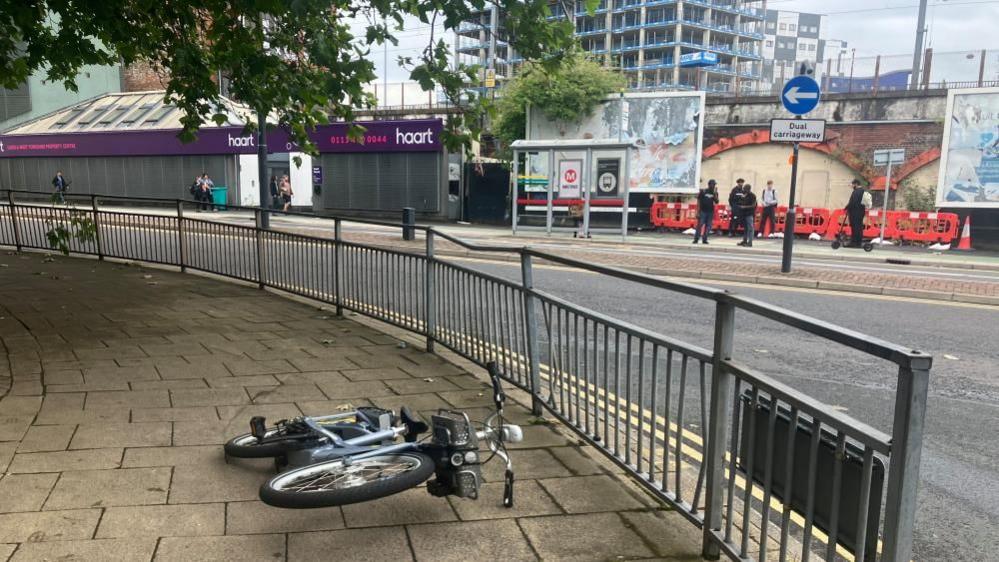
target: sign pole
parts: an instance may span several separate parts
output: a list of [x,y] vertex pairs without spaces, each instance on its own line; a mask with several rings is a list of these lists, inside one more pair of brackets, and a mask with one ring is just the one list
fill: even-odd
[[892,170],[892,161],[890,157],[887,166],[886,182],[883,200],[883,209],[881,219],[880,239],[880,243],[883,244],[885,235],[887,218],[887,214],[888,200],[890,192],[890,186]]
[[789,273],[791,269],[795,221],[796,183],[798,165],[799,149],[799,143],[795,142],[793,145],[792,165],[788,209],[786,213],[783,243],[783,249],[781,271],[783,273]]

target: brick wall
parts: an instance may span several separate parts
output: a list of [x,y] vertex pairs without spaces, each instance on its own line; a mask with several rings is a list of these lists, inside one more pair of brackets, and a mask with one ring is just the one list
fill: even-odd
[[[893,148],[904,148],[906,152],[906,159],[911,160],[940,148],[943,135],[943,122],[932,122],[900,123],[887,122],[850,124],[827,124],[827,137],[828,153],[851,167],[869,180],[881,174],[873,165],[873,152],[880,149]],[[758,129],[765,135],[768,131],[757,126],[724,125],[726,126],[709,126],[705,128],[703,147],[707,148],[723,139],[732,139]],[[938,158],[939,153],[927,154],[927,160],[918,164],[922,165]]]
[[122,74],[122,87],[124,92],[136,92],[156,90],[163,90],[166,86],[166,75],[165,71],[154,69],[150,64],[143,62],[137,62],[123,67]]

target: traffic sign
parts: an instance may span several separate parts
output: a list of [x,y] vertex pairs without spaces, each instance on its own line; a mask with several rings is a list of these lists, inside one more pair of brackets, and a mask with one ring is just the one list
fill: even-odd
[[820,89],[818,83],[812,78],[808,76],[796,76],[786,82],[782,91],[780,100],[785,108],[791,113],[795,115],[804,115],[816,108],[820,98]]
[[889,149],[885,150],[876,150],[873,154],[873,160],[875,165],[882,166],[893,164],[900,164],[905,162],[905,149]]
[[797,143],[801,142],[812,143],[820,143],[825,141],[825,120],[789,119],[774,119],[771,121],[770,138],[770,142],[788,142]]

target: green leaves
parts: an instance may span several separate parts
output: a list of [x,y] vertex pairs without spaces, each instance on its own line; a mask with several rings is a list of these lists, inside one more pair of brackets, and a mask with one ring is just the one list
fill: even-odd
[[[549,0],[474,0],[463,2],[444,0],[11,0],[0,0],[0,86],[14,88],[36,71],[44,70],[48,79],[74,89],[73,77],[86,65],[147,62],[167,75],[166,98],[184,112],[182,140],[191,140],[205,121],[224,122],[216,80],[220,74],[227,80],[232,97],[249,109],[243,119],[252,122],[250,111],[269,112],[306,152],[315,152],[307,131],[331,120],[354,121],[356,109],[370,107],[374,100],[363,88],[375,79],[374,63],[367,58],[372,46],[398,43],[397,36],[407,15],[430,25],[432,31],[421,54],[402,58],[412,77],[427,92],[439,87],[452,103],[460,104],[466,111],[448,118],[446,142],[449,149],[468,148],[489,108],[482,98],[466,92],[467,84],[478,80],[474,67],[453,64],[449,44],[438,35],[441,22],[446,30],[454,29],[474,12],[496,4],[506,15],[501,38],[526,59],[536,59],[553,66],[573,43],[572,24],[546,21]],[[598,0],[586,0],[594,8]]]
[[526,64],[519,76],[506,86],[503,96],[498,105],[498,113],[493,132],[505,147],[514,141],[525,137],[526,119],[526,108],[529,104],[533,110],[539,110],[552,120],[567,122],[576,121],[590,114],[600,100],[624,86],[624,79],[618,74],[602,67],[595,61],[587,59],[583,52],[566,53],[555,65],[550,62]]
[[81,244],[95,243],[97,234],[96,224],[89,213],[70,207],[65,217],[61,211],[54,211],[58,214],[51,217],[45,221],[49,228],[46,232],[46,237],[49,247],[66,255],[70,253],[70,247],[74,240]]

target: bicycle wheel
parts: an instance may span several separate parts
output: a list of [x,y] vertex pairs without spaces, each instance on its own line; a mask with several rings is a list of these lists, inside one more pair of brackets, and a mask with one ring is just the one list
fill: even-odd
[[379,455],[354,461],[347,465],[340,459],[331,460],[291,470],[273,477],[260,487],[260,497],[263,502],[276,507],[291,508],[310,508],[352,504],[388,496],[417,486],[428,479],[435,471],[434,461],[428,455],[418,452],[402,452]]
[[282,455],[291,450],[296,450],[316,444],[320,438],[313,433],[289,433],[286,428],[271,427],[266,430],[263,440],[259,440],[250,433],[240,435],[231,439],[224,444],[224,450],[227,456],[242,458],[257,458],[276,457]]

